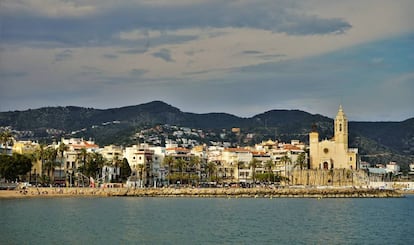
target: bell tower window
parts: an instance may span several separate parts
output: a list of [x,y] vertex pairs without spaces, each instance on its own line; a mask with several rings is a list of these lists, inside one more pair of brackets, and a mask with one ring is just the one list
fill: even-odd
[[339,124],[339,131],[342,132],[342,124]]

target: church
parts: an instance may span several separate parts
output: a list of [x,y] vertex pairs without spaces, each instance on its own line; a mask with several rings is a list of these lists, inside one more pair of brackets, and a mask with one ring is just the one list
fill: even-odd
[[309,136],[310,152],[309,150],[310,160],[310,169],[322,169],[326,170],[337,169],[349,169],[354,170],[358,168],[358,148],[348,148],[348,121],[341,105],[334,121],[334,138],[329,140],[328,139],[319,141],[319,134],[315,128],[310,132]]

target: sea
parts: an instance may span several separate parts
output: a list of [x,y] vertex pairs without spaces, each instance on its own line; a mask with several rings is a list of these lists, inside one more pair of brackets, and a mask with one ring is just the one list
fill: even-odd
[[0,244],[211,244],[414,244],[414,196],[410,195],[403,198],[286,198],[151,198],[145,197],[59,198],[0,199]]

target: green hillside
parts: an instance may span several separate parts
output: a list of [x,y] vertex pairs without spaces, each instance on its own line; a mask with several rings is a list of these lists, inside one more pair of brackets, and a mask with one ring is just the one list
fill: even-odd
[[[333,134],[333,119],[320,115],[314,115],[300,110],[273,110],[248,118],[241,118],[227,113],[214,113],[200,114],[183,112],[177,108],[160,101],[155,101],[139,105],[108,109],[98,109],[69,106],[65,107],[51,107],[21,111],[0,112],[0,127],[10,126],[17,132],[16,136],[22,139],[28,138],[49,141],[54,138],[58,138],[62,136],[70,137],[75,132],[76,137],[94,138],[98,144],[131,144],[130,137],[139,130],[165,124],[204,130],[220,133],[225,129],[228,133],[232,127],[240,127],[243,134],[229,138],[233,143],[244,142],[248,144],[253,144],[270,138],[285,141],[297,139],[307,142],[309,132],[312,125],[316,125],[320,134],[320,138],[331,138]],[[374,162],[383,162],[391,160],[402,162],[406,165],[414,159],[414,118],[400,122],[349,122],[350,142],[350,147],[358,147],[363,160],[370,160]],[[248,132],[255,136],[248,141],[242,141]],[[205,141],[209,141],[208,137]]]

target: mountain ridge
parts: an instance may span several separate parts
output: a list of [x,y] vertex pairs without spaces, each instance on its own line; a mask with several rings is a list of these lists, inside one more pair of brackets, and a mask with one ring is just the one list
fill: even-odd
[[[298,139],[304,142],[308,142],[308,134],[313,124],[317,126],[321,138],[329,138],[333,136],[333,119],[319,114],[312,114],[304,111],[280,109],[271,110],[249,117],[240,117],[227,113],[220,112],[200,113],[184,112],[173,106],[161,101],[153,101],[139,105],[105,109],[98,109],[72,106],[46,107],[21,111],[0,112],[0,127],[11,126],[14,130],[33,131],[32,138],[48,139],[50,132],[57,132],[52,136],[66,135],[70,136],[72,131],[84,130],[83,136],[94,138],[102,142],[106,142],[123,144],[125,139],[140,128],[152,127],[156,125],[175,125],[189,128],[219,131],[225,129],[229,130],[234,127],[241,128],[243,132],[251,132],[257,136],[256,140],[276,137],[282,140]],[[375,155],[385,151],[393,155],[407,156],[414,160],[414,117],[398,122],[369,122],[349,121],[350,147],[359,147],[362,154]],[[110,125],[103,130],[86,130],[103,124]]]

